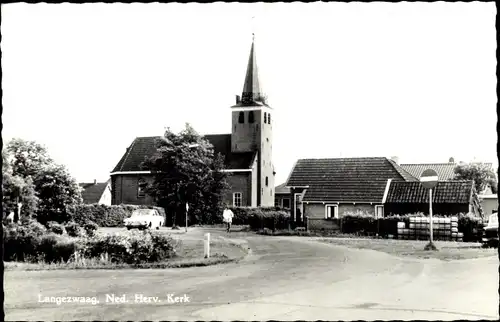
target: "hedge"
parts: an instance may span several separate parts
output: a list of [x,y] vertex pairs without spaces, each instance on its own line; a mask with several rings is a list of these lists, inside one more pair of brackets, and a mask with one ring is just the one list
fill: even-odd
[[234,217],[232,221],[232,225],[249,225],[252,230],[259,230],[265,228],[274,230],[279,229],[288,229],[290,222],[290,213],[278,207],[232,207],[230,209],[234,212]]
[[99,204],[84,204],[77,207],[73,216],[73,221],[82,226],[89,222],[93,222],[102,227],[124,227],[124,219],[130,217],[133,211],[137,209],[156,209],[165,219],[166,217],[165,210],[161,207],[149,206],[127,205],[116,205],[110,206]]
[[[366,236],[372,236],[377,234],[381,236],[397,235],[397,226],[398,222],[405,222],[405,227],[409,228],[409,221],[410,217],[423,216],[422,214],[394,215],[376,219],[375,217],[362,214],[347,214],[340,219],[330,219],[338,224],[341,230],[341,233],[350,234],[354,234]],[[470,214],[458,214],[458,230],[464,234],[463,239],[464,242],[471,242],[480,241],[482,232],[483,223],[481,219]],[[439,218],[448,217],[450,216],[441,216],[438,214],[432,217]]]

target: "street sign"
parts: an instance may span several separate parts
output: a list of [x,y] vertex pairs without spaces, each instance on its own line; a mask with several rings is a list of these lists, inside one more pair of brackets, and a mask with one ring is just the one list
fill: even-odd
[[423,187],[427,189],[433,189],[437,184],[438,180],[438,176],[437,172],[431,169],[426,169],[428,170],[423,171],[420,177],[420,183],[421,181]]
[[420,177],[420,182],[424,188],[429,189],[429,202],[430,236],[430,243],[425,246],[424,250],[438,250],[433,243],[433,220],[432,215],[433,217],[432,208],[432,190],[437,186],[438,180],[438,176],[437,172],[431,169],[428,169],[423,171]]

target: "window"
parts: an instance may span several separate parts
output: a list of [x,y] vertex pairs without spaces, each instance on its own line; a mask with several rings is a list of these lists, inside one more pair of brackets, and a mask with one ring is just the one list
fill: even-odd
[[271,115],[269,112],[268,117],[268,124],[271,124]]
[[288,198],[283,198],[282,203],[282,208],[286,208],[289,209],[290,207],[290,199]]
[[238,122],[240,123],[244,123],[244,112],[242,111],[239,112]]
[[233,193],[233,206],[236,207],[241,207],[242,203],[242,194],[240,192],[237,192]]
[[338,205],[326,205],[325,208],[325,218],[328,219],[334,218],[337,219],[339,218],[338,211]]
[[384,217],[384,206],[382,205],[376,205],[375,208],[375,216],[376,218],[380,218]]
[[253,111],[250,111],[248,117],[248,121],[249,123],[253,123],[255,122],[254,113]]
[[265,111],[264,116],[264,123],[267,123],[267,114]]
[[145,190],[146,182],[143,178],[139,178],[138,181],[137,196],[138,198],[142,198],[145,197]]
[[268,183],[268,178],[266,175],[265,182],[266,187],[267,187],[269,182]]

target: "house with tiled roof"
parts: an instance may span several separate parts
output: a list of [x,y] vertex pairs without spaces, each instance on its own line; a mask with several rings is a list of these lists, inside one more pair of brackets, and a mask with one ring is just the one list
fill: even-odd
[[[443,180],[438,182],[436,186],[432,191],[432,200],[433,214],[446,216],[455,215],[462,213],[471,213],[478,216],[483,216],[483,210],[472,180]],[[385,215],[400,215],[419,213],[429,214],[429,190],[424,188],[420,182],[391,181],[388,186],[387,192],[383,201]]]
[[[272,159],[272,118],[273,110],[268,104],[260,85],[255,52],[255,44],[252,42],[243,89],[241,97],[236,95],[236,104],[231,107],[231,114],[232,118],[231,133],[225,134],[212,134],[203,136],[215,147],[213,152],[223,154],[225,163],[225,171],[232,173],[228,180],[231,189],[225,197],[225,201],[234,206],[274,206],[274,178],[275,174]],[[111,173],[111,178],[113,195],[112,204],[142,204],[151,205],[155,201],[141,189],[141,183],[153,182],[154,178],[150,170],[142,166],[143,162],[156,153],[155,141],[160,137],[137,137],[128,148]]]
[[[400,164],[400,166],[414,177],[419,178],[423,171],[429,169],[435,170],[437,174],[440,181],[447,181],[452,180],[456,177],[455,168],[461,163],[456,163],[453,158],[450,158],[450,162],[444,163],[429,163],[407,164]],[[493,169],[492,163],[480,163],[484,166],[488,169]],[[479,193],[487,193],[488,190],[491,194],[491,187],[486,187],[486,191],[478,192]],[[473,163],[478,163],[480,162],[470,162]]]
[[286,183],[286,187],[290,189],[291,209],[292,218],[296,221],[303,221],[305,216],[314,219],[340,218],[344,213],[360,211],[383,217],[384,211],[384,197],[391,181],[398,182],[418,182],[418,180],[392,160],[384,157],[365,157],[362,158],[299,159],[295,164]]
[[109,180],[105,182],[97,182],[95,179],[93,183],[79,183],[79,185],[82,189],[82,199],[85,204],[98,204],[111,205],[112,198],[111,187],[111,181]]

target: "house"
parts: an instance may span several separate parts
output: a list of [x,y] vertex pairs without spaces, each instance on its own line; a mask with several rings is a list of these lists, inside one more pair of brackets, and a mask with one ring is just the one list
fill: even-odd
[[498,195],[496,194],[481,194],[483,195],[479,195],[479,197],[484,214],[486,217],[498,212],[498,206],[499,208],[498,199]]
[[[472,180],[447,180],[445,181],[439,181],[434,189],[432,189],[432,204],[433,214],[449,216],[461,213],[472,213],[482,217],[482,208]],[[388,186],[388,190],[383,202],[384,208],[384,215],[399,215],[412,214],[421,212],[429,215],[429,190],[424,188],[420,182],[393,182],[391,181]]]
[[[400,164],[400,166],[414,177],[419,178],[423,171],[427,169],[431,169],[435,171],[438,175],[439,181],[445,181],[452,180],[456,177],[454,169],[461,163],[455,163],[454,158],[450,158],[448,163],[429,163],[407,164]],[[491,187],[488,185],[485,189],[485,191],[479,192],[484,194],[491,193]],[[492,163],[480,163],[490,169],[494,169]],[[470,163],[476,163],[475,161]]]
[[392,160],[384,157],[366,157],[362,158],[303,159],[298,160],[294,166],[286,183],[286,187],[290,189],[291,209],[291,214],[294,221],[303,221],[304,215],[312,219],[319,219],[338,218],[349,212],[355,212],[360,211],[378,216],[382,216],[384,212],[383,205],[383,199],[391,179],[395,182],[417,182],[418,180],[403,169]]
[[286,188],[286,183],[281,184],[275,187],[275,207],[286,208],[290,209],[290,200],[291,202],[290,195],[290,188]]
[[94,203],[107,205],[111,205],[112,194],[111,187],[111,181],[109,180],[105,182],[98,183],[95,179],[93,183],[79,183],[79,185],[82,189],[82,199],[85,204],[94,204]]
[[[225,202],[237,207],[242,206],[274,206],[274,178],[275,174],[272,159],[272,148],[273,110],[268,104],[260,85],[255,52],[255,44],[252,42],[248,64],[241,97],[236,95],[236,104],[231,107],[231,133],[207,135],[203,136],[214,146],[215,153],[221,153],[224,157],[226,171],[232,174],[228,180],[231,189],[224,198]],[[112,204],[127,204],[152,205],[154,201],[140,187],[142,182],[152,182],[154,178],[150,171],[141,167],[141,163],[156,152],[155,142],[158,137],[137,137],[126,150],[124,154],[111,173],[112,194]]]

